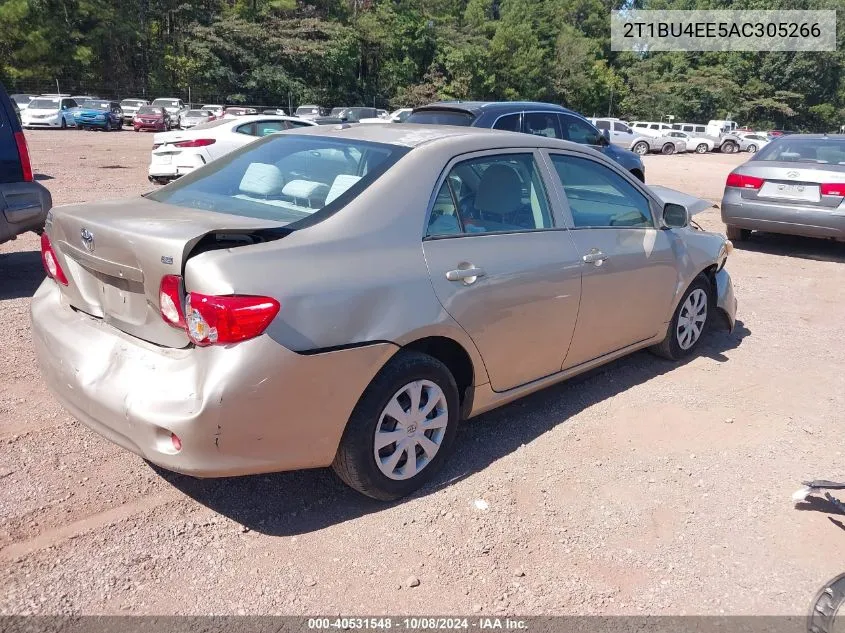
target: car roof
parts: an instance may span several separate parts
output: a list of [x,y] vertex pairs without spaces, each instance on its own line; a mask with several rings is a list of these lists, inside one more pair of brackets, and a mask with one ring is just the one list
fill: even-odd
[[441,101],[414,108],[413,111],[438,110],[448,109],[464,111],[477,115],[487,112],[520,112],[528,109],[533,110],[562,112],[578,114],[560,105],[542,102],[524,101]]
[[326,125],[302,128],[285,132],[285,134],[304,134],[388,144],[412,148],[440,141],[450,141],[474,145],[485,137],[490,139],[492,148],[497,144],[502,147],[568,149],[584,150],[585,146],[568,141],[542,136],[477,127],[398,123],[382,123]]
[[796,139],[803,139],[826,140],[845,140],[845,134],[836,133],[828,134],[821,133],[815,134],[802,134],[797,133],[793,134],[789,134],[783,138]]

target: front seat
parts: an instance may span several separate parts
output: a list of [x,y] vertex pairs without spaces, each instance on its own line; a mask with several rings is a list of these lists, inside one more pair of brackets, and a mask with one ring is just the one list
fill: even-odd
[[515,224],[515,217],[522,209],[522,183],[518,174],[512,167],[504,164],[492,164],[484,172],[480,180],[473,204],[475,212],[473,216],[481,220],[488,220],[506,224]]

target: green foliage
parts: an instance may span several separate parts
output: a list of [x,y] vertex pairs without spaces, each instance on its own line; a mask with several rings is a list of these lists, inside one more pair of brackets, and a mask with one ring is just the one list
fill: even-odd
[[677,120],[705,120],[730,116],[746,124],[817,130],[835,129],[845,121],[845,12],[839,12],[839,50],[834,53],[613,53],[609,45],[609,11],[624,7],[684,9],[707,8],[838,8],[839,0],[190,0],[0,0],[0,79],[14,87],[37,86],[53,88],[58,77],[63,86],[94,87],[108,94],[168,94],[241,103],[284,105],[315,101],[327,106],[346,104],[415,105],[439,99],[535,99],[563,104],[589,115],[611,115],[632,119],[674,115]]

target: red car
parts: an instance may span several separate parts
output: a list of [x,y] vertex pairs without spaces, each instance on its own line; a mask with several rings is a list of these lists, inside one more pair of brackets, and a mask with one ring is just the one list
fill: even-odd
[[141,106],[133,119],[133,127],[136,132],[144,130],[161,131],[167,131],[171,129],[171,121],[170,116],[163,107]]

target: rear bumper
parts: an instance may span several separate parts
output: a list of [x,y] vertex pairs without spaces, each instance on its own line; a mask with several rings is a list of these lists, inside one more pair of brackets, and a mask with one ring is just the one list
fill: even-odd
[[29,231],[39,231],[43,229],[47,215],[52,205],[51,193],[38,182],[22,182],[16,183],[0,184],[0,243],[10,240],[16,236]]
[[155,152],[152,153],[151,162],[148,171],[149,177],[158,177],[177,178],[195,170],[211,161],[211,158],[205,154],[201,148],[191,148],[199,151]]
[[820,238],[832,238],[845,241],[845,202],[837,208],[823,209],[814,207],[742,199],[740,189],[731,188],[726,190],[721,205],[722,222],[739,228]]
[[137,131],[166,131],[166,124],[162,123],[156,124],[147,124],[145,123],[141,124],[133,122],[133,128]]
[[736,314],[738,303],[735,296],[731,278],[727,271],[724,268],[715,274],[717,297],[717,307],[721,312],[725,319],[729,332],[734,330],[736,319]]
[[[327,466],[332,461],[349,415],[370,380],[397,348],[388,343],[304,356],[284,348],[266,335],[234,346],[175,349],[159,347],[129,336],[99,320],[69,308],[64,302],[56,284],[48,278],[35,293],[31,305],[33,339],[37,360],[45,381],[60,403],[75,417],[98,434],[164,468],[200,477],[230,476]],[[169,434],[179,435],[183,448],[176,453]]]

